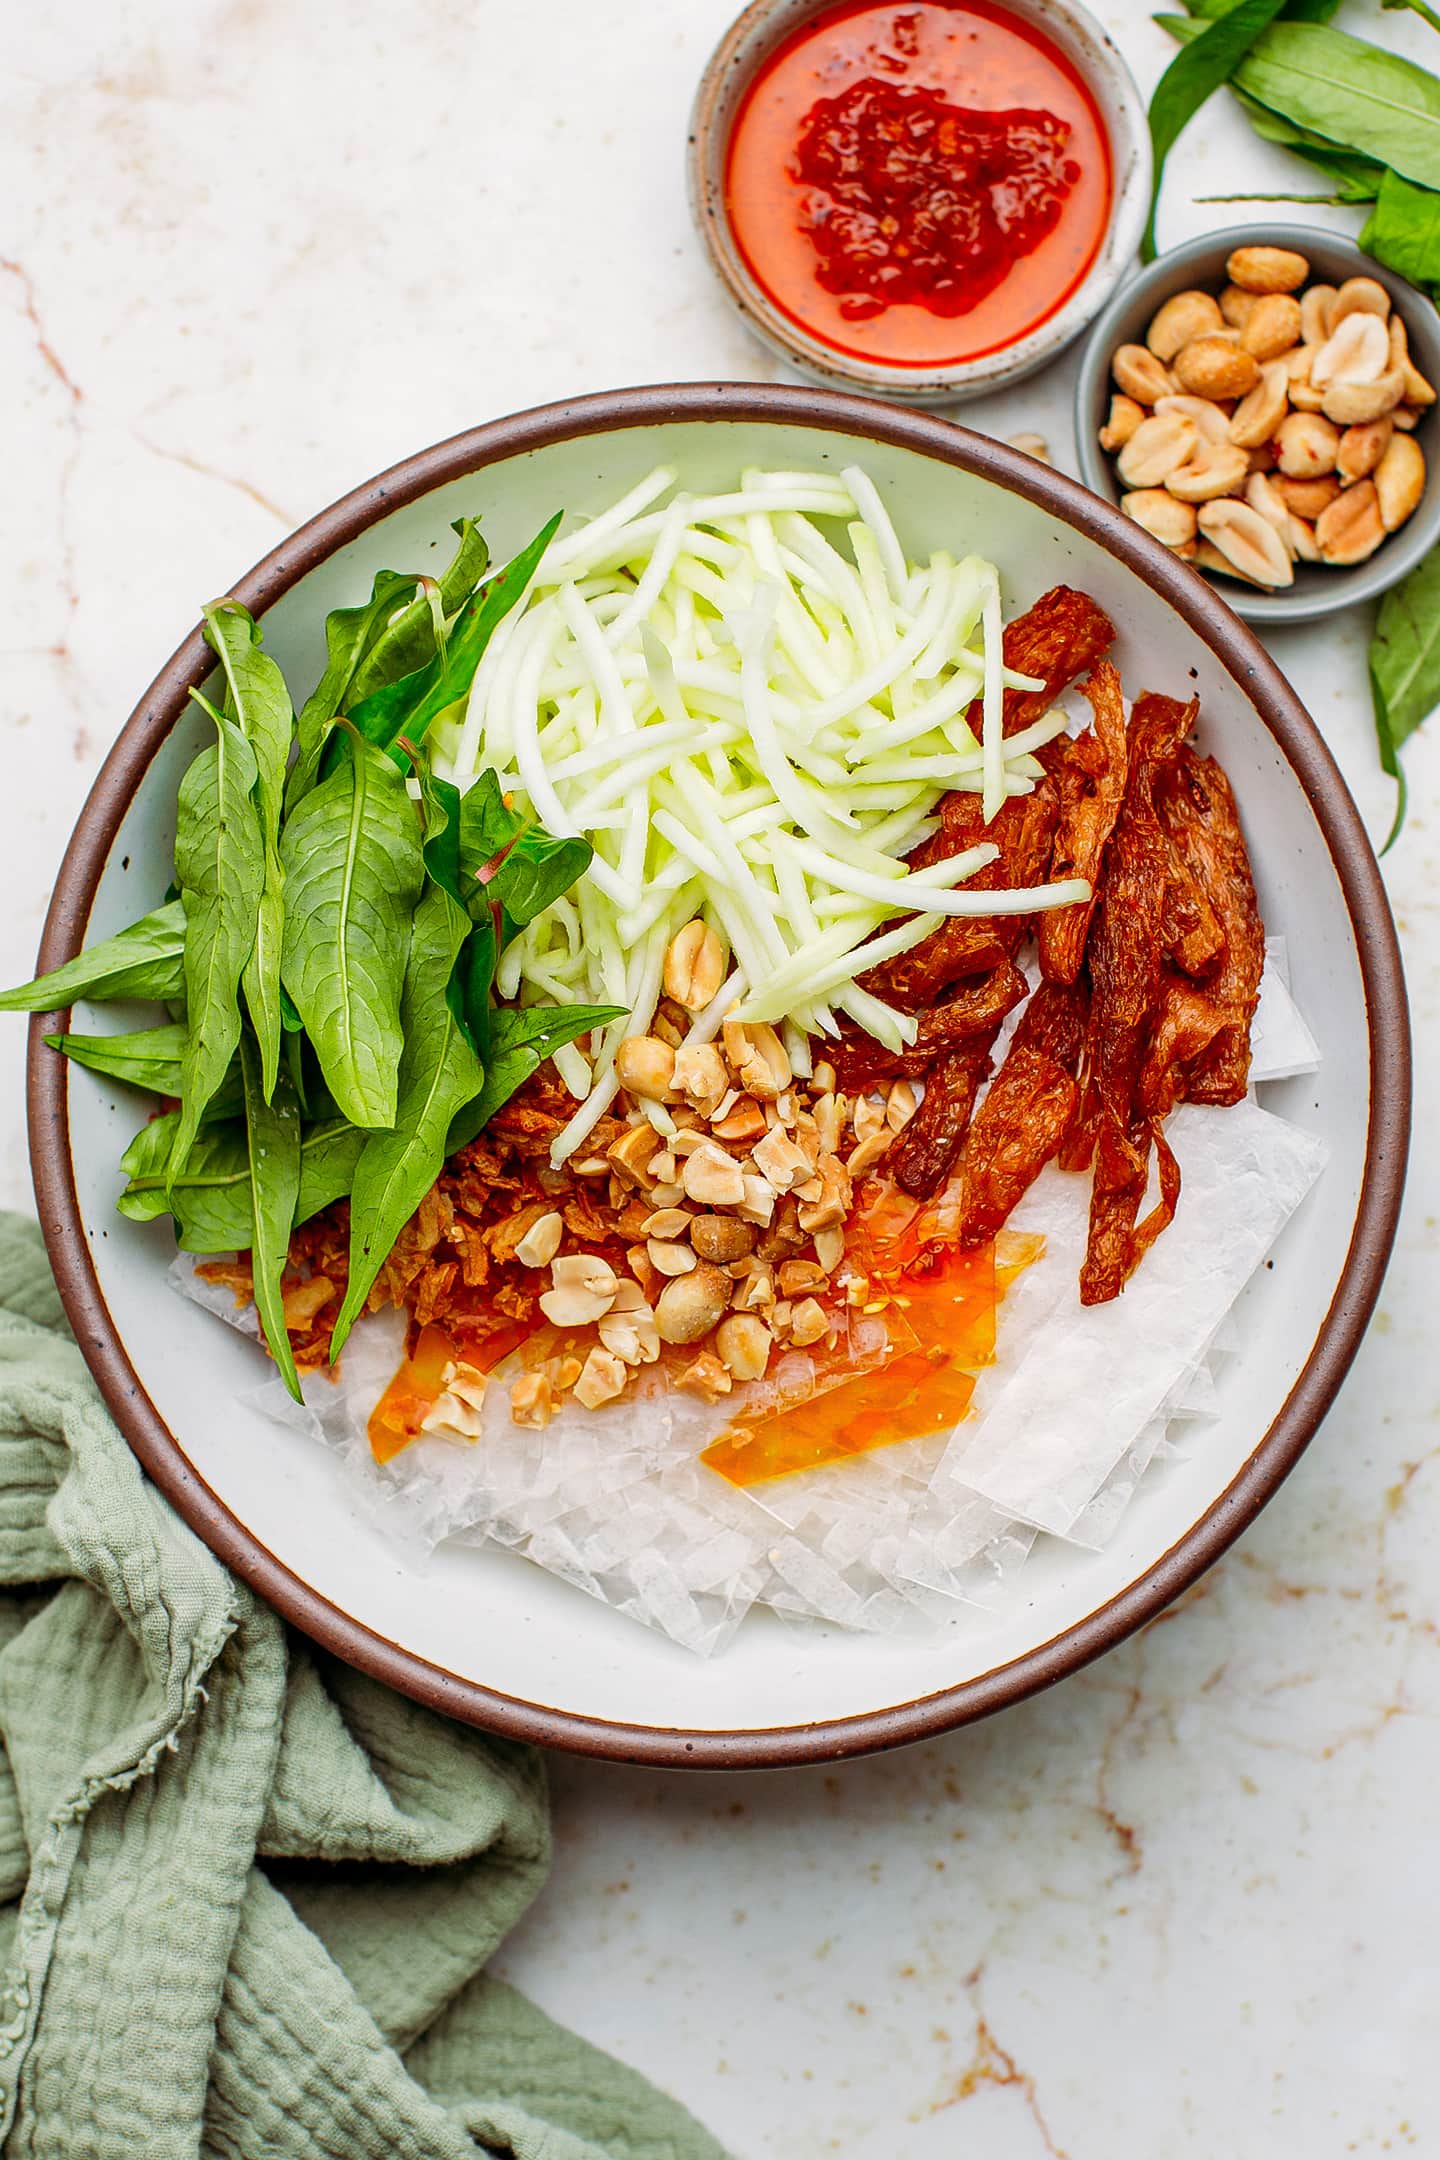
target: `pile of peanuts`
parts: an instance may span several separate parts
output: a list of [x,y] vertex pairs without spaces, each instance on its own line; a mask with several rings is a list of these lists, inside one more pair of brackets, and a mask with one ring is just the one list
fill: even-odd
[[668,1344],[690,1351],[675,1383],[717,1401],[738,1384],[764,1377],[773,1353],[837,1340],[849,1310],[879,1311],[887,1301],[846,1258],[846,1228],[857,1180],[875,1168],[916,1107],[915,1090],[899,1080],[882,1096],[847,1097],[828,1062],[799,1079],[778,1033],[767,1025],[724,1020],[718,1040],[702,1040],[694,1018],[712,1002],[725,974],[724,950],[714,931],[698,918],[679,932],[667,953],[664,998],[649,1033],[623,1042],[617,1058],[623,1128],[602,1152],[572,1160],[569,1171],[593,1185],[596,1211],[626,1255],[623,1269],[591,1251],[564,1251],[565,1223],[559,1208],[529,1209],[517,1224],[512,1257],[550,1278],[537,1303],[546,1319],[572,1339],[511,1385],[511,1416],[519,1424],[543,1428],[567,1393],[589,1410],[619,1397]]
[[1124,511],[1175,552],[1200,567],[1270,590],[1293,585],[1295,561],[1345,567],[1364,561],[1411,516],[1423,497],[1425,457],[1412,432],[1437,393],[1410,360],[1406,327],[1379,281],[1359,275],[1335,286],[1310,282],[1310,264],[1301,253],[1273,246],[1247,246],[1230,253],[1227,285],[1218,295],[1192,288],[1165,300],[1148,327],[1145,345],[1123,344],[1112,358],[1115,391],[1099,444],[1115,455]]

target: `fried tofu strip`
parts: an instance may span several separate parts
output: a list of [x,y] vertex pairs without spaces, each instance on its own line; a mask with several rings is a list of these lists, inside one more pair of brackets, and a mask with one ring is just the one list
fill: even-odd
[[[1163,914],[1168,852],[1153,800],[1158,771],[1175,758],[1197,708],[1149,695],[1136,701],[1131,721],[1131,761],[1123,807],[1106,850],[1101,895],[1088,952],[1093,991],[1085,1056],[1095,1131],[1094,1172],[1087,1251],[1081,1274],[1081,1303],[1105,1303],[1120,1293],[1143,1249],[1135,1225],[1147,1180],[1153,1125],[1135,1103],[1148,1030],[1160,983]],[[1169,1211],[1178,1197],[1178,1173],[1171,1158]],[[1146,1222],[1146,1246],[1165,1225]]]
[[[943,828],[918,846],[907,859],[910,870],[928,869],[986,840],[1001,849],[998,860],[977,872],[959,888],[967,892],[1012,890],[1046,881],[1058,811],[1056,790],[1049,780],[1040,782],[1029,796],[1009,797],[988,827],[983,822],[979,795],[958,792],[945,799]],[[919,1012],[929,1007],[958,979],[994,969],[1013,956],[1030,923],[1024,916],[950,917],[917,945],[867,973],[861,986],[902,1011]]]
[[968,981],[953,996],[918,1016],[918,1032],[912,1047],[893,1053],[852,1022],[843,1023],[841,1035],[831,1052],[841,1086],[852,1092],[861,1092],[898,1077],[921,1078],[938,1058],[988,1033],[991,1041],[1005,1015],[1026,996],[1026,978],[1008,958],[988,976]]
[[999,1025],[998,1020],[985,1035],[940,1058],[926,1075],[924,1098],[889,1152],[885,1167],[900,1188],[916,1199],[928,1199],[945,1184],[968,1132],[978,1090],[990,1071],[990,1053]]
[[1156,799],[1165,830],[1214,911],[1224,933],[1224,950],[1205,987],[1223,1012],[1224,1024],[1189,1072],[1185,1092],[1189,1101],[1228,1106],[1243,1099],[1249,1076],[1252,1025],[1264,961],[1264,931],[1233,790],[1219,764],[1187,750],[1165,776]]
[[1158,1118],[1166,1116],[1186,1096],[1188,1071],[1207,1053],[1227,1024],[1227,1010],[1208,989],[1167,968],[1163,970],[1156,998],[1149,1043],[1138,1086],[1138,1103],[1148,1114]]
[[1047,1161],[1056,1154],[1071,1126],[1079,1099],[1077,1075],[1084,1035],[1088,993],[1083,985],[1059,986],[1042,983],[1030,998],[1003,1063],[970,1128],[964,1155],[960,1242],[968,1246],[982,1243],[996,1235]]
[[1196,979],[1207,975],[1225,948],[1225,934],[1221,922],[1198,880],[1172,840],[1169,861],[1161,936],[1166,954],[1184,974]]
[[[1004,664],[1013,671],[1041,679],[1043,687],[1039,691],[1004,690],[1002,726],[1004,735],[1016,734],[1044,716],[1066,688],[1101,659],[1115,639],[1115,627],[1103,610],[1087,595],[1065,586],[1053,587],[1005,627],[1002,643]],[[968,710],[967,721],[978,738],[981,731],[984,703],[977,699]],[[1058,742],[1037,753],[1047,766],[1059,755]]]
[[[1083,687],[1094,716],[1092,728],[1076,738],[1062,740],[1053,770],[1059,793],[1058,824],[1049,874],[1053,880],[1076,876],[1096,884],[1104,851],[1124,800],[1128,761],[1128,737],[1119,675],[1109,661],[1100,661]],[[1047,982],[1073,985],[1080,972],[1095,904],[1093,896],[1089,903],[1045,912],[1038,920],[1037,934],[1041,972]]]

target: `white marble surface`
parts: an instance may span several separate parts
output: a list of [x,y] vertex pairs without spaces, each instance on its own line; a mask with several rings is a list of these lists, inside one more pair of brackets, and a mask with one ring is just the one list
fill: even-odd
[[[1420,1116],[1408,1207],[1380,1315],[1336,1410],[1283,1492],[1230,1557],[1145,1635],[1048,1697],[947,1742],[832,1772],[735,1778],[658,1775],[557,1760],[558,1859],[552,1885],[501,1961],[548,2009],[647,2069],[709,2120],[742,2160],[923,2159],[969,2150],[994,2160],[1440,2153],[1440,1965],[1424,1917],[1435,1893],[1440,1694],[1440,1385],[1434,1351],[1440,1173],[1428,1063],[1440,1050],[1436,929],[1440,725],[1411,747],[1411,824],[1385,865],[1406,947],[1419,1051]],[[713,291],[688,227],[679,168],[687,100],[730,0],[559,0],[322,4],[317,0],[84,0],[12,18],[0,91],[0,368],[6,424],[0,503],[0,859],[6,867],[0,979],[28,974],[48,889],[71,822],[113,732],[196,610],[303,517],[393,458],[482,418],[561,394],[645,379],[776,375]],[[1343,765],[1374,832],[1387,826],[1391,793],[1375,769],[1363,675],[1364,622],[1274,640]],[[1318,184],[1216,104],[1175,158],[1161,234],[1168,241],[1232,215],[1191,201],[1210,191]],[[26,1206],[19,1022],[0,1029],[0,1200]],[[968,416],[997,433],[1035,427],[1068,452],[1065,368]],[[1100,7],[1147,84],[1170,51],[1138,0]],[[1431,33],[1366,1],[1341,21],[1435,62]],[[1353,215],[1293,211],[1353,229]]]

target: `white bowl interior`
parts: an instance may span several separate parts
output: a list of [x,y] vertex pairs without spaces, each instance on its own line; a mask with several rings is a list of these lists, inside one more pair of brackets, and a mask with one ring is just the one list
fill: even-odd
[[[1051,1640],[1142,1576],[1195,1522],[1242,1468],[1278,1412],[1313,1347],[1345,1261],[1360,1192],[1370,1087],[1365,1005],[1354,934],[1326,842],[1295,776],[1240,685],[1160,596],[1095,542],[1024,499],[919,452],[783,423],[742,420],[631,427],[517,454],[394,512],[301,580],[265,617],[266,640],[301,695],[321,670],[325,610],[357,599],[382,564],[416,568],[447,550],[451,518],[479,512],[498,556],[518,547],[554,508],[594,513],[662,457],[697,489],[731,483],[742,465],[863,462],[881,488],[909,551],[979,549],[1003,568],[1008,613],[1062,579],[1088,590],[1122,627],[1116,656],[1128,689],[1200,690],[1203,742],[1225,762],[1243,806],[1267,928],[1288,935],[1295,994],[1324,1051],[1321,1071],[1267,1091],[1268,1104],[1329,1141],[1330,1166],[1241,1303],[1241,1348],[1221,1369],[1222,1418],[1195,1430],[1188,1460],[1153,1468],[1108,1549],[1095,1555],[1042,1538],[1002,1612],[963,1609],[943,1627],[874,1639],[752,1615],[724,1655],[705,1663],[505,1553],[443,1549],[428,1561],[395,1542],[368,1518],[335,1457],[265,1419],[244,1401],[262,1377],[259,1351],[166,1287],[169,1233],[116,1215],[118,1157],[143,1114],[143,1099],[72,1067],[70,1124],[76,1189],[102,1292],[138,1375],[195,1471],[268,1552],[347,1614],[445,1671],[549,1710],[652,1727],[741,1732],[853,1717],[958,1685]],[[176,780],[201,737],[186,721],[166,742],[124,820],[99,886],[89,934],[111,933],[160,898],[170,877]]]

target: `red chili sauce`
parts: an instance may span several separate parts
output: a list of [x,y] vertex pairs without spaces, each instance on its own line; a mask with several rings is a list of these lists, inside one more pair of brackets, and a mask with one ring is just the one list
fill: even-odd
[[1105,128],[1090,93],[1065,56],[1038,32],[987,0],[924,0],[896,7],[853,0],[822,13],[777,50],[752,83],[736,117],[728,148],[726,202],[737,243],[757,281],[788,317],[838,351],[875,361],[929,369],[974,358],[1015,344],[1056,312],[1084,278],[1100,248],[1110,212],[1113,173]]

